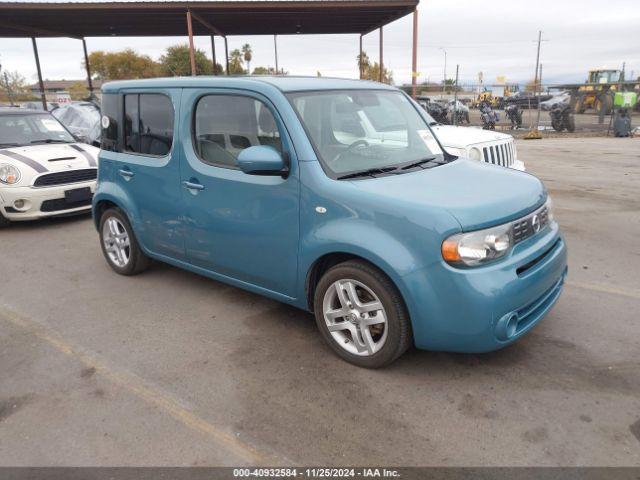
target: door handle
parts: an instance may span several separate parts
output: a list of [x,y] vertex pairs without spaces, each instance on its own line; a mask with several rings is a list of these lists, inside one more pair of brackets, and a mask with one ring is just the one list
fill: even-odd
[[120,168],[119,173],[125,180],[128,180],[132,178],[135,174],[131,171],[127,169],[121,169]]
[[192,190],[201,191],[205,189],[204,185],[188,181],[182,181],[183,185],[189,190]]

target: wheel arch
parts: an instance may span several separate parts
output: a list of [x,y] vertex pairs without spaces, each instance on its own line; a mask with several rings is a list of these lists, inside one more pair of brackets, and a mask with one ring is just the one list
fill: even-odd
[[393,274],[393,269],[381,259],[373,255],[364,255],[360,252],[356,253],[346,250],[338,250],[323,254],[313,261],[307,270],[305,281],[305,290],[304,290],[306,306],[310,312],[314,312],[314,297],[316,288],[318,283],[322,277],[329,269],[338,264],[353,260],[357,260],[365,262],[384,273],[398,290],[404,303],[408,307],[403,287],[397,275]]
[[137,223],[136,211],[133,203],[122,189],[111,184],[108,190],[104,190],[100,191],[94,196],[92,210],[93,218],[96,229],[99,229],[100,221],[102,215],[108,208],[113,207],[119,208],[126,216],[135,232]]

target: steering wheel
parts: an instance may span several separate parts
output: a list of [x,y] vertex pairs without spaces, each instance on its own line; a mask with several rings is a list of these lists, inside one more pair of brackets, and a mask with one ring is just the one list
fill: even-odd
[[350,152],[359,146],[362,146],[367,147],[371,145],[364,139],[359,139],[354,142],[348,146],[348,148],[339,154],[334,158],[333,162],[337,162],[342,156]]

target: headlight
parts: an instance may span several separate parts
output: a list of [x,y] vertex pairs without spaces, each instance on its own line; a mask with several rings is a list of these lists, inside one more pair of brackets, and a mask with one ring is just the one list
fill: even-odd
[[553,203],[551,198],[548,194],[547,199],[545,205],[547,209],[548,223],[552,222],[554,220]]
[[512,246],[534,235],[551,223],[554,219],[551,199],[548,195],[545,205],[522,218],[498,226],[472,232],[455,234],[444,240],[441,249],[443,259],[450,264],[457,266],[477,266],[500,258],[506,255]]
[[7,164],[0,164],[0,182],[10,185],[16,184],[20,179],[21,175],[19,170],[15,166]]
[[473,160],[478,161],[482,160],[482,153],[480,149],[476,147],[472,147],[469,151],[469,158]]
[[474,266],[500,258],[508,252],[511,246],[511,223],[503,225],[473,232],[457,234],[450,237],[445,240],[442,245],[442,253],[443,257],[448,263],[460,265]]

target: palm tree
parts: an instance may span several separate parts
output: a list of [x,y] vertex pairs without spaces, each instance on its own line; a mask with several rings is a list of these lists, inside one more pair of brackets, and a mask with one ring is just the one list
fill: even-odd
[[234,74],[242,74],[246,73],[243,67],[243,58],[242,53],[239,49],[235,49],[230,53],[229,66],[229,73]]
[[250,65],[252,58],[252,50],[250,44],[246,44],[242,46],[242,52],[244,55],[244,59],[247,63],[247,72],[249,73],[251,72]]

